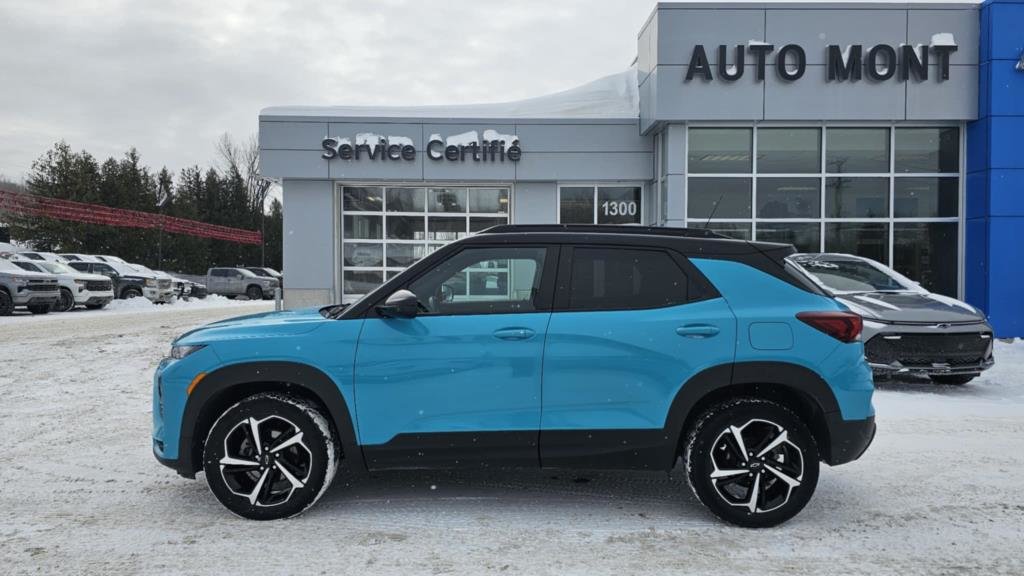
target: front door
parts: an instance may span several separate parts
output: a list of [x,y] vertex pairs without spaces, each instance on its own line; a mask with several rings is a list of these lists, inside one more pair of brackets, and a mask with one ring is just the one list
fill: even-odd
[[469,246],[403,286],[418,296],[422,311],[414,318],[367,317],[359,339],[355,370],[356,409],[360,440],[369,469],[483,465],[496,461],[515,466],[538,466],[537,439],[540,424],[542,356],[557,259],[556,247],[507,245],[498,247]]
[[658,468],[668,467],[671,454],[666,454],[666,418],[675,395],[689,378],[707,367],[733,362],[737,324],[728,304],[707,285],[690,278],[700,274],[679,255],[662,249],[590,246],[564,247],[557,299],[549,326],[544,359],[543,415],[540,444],[543,467]]

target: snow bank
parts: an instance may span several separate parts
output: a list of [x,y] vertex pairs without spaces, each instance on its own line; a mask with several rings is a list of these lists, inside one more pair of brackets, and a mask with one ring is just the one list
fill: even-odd
[[568,90],[538,97],[515,101],[498,103],[457,105],[413,106],[283,106],[263,108],[260,116],[311,116],[421,118],[566,118],[570,119],[617,118],[636,119],[639,115],[639,99],[636,67],[623,72],[607,76]]

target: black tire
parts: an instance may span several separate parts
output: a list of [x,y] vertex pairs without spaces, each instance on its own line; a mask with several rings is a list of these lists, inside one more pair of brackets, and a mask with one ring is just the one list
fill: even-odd
[[[274,520],[298,515],[315,503],[330,485],[341,458],[339,444],[327,420],[314,405],[304,400],[279,393],[261,393],[249,397],[228,408],[212,426],[205,443],[203,461],[206,478],[211,491],[223,505],[236,515],[252,520]],[[229,458],[237,462],[251,462],[256,465],[223,463]],[[282,444],[288,444],[283,450],[274,447]],[[289,445],[289,440],[295,437],[300,439]],[[256,423],[255,435],[251,426]]]
[[53,304],[45,304],[43,305],[31,305],[27,307],[30,312],[35,315],[44,315],[50,312],[53,307]]
[[246,288],[246,295],[249,300],[254,301],[263,300],[263,293],[262,289],[258,286],[253,285]]
[[969,382],[980,374],[946,374],[944,375],[929,375],[930,380],[934,383],[942,385],[963,385]]
[[[726,521],[743,527],[758,528],[774,526],[790,519],[802,510],[814,493],[819,475],[819,453],[814,439],[805,423],[790,410],[774,402],[752,398],[740,398],[714,406],[702,414],[689,432],[685,449],[688,482],[696,497],[716,515]],[[757,455],[767,449],[763,457]],[[747,454],[740,456],[744,447]]]
[[90,310],[97,310],[105,308],[107,305],[107,303],[103,303],[101,304],[88,304],[87,303],[86,308]]
[[74,297],[71,291],[63,287],[60,291],[60,296],[58,301],[54,306],[54,311],[61,312],[69,312],[75,308],[75,302]]
[[141,297],[143,296],[142,292],[138,288],[130,287],[124,289],[121,294],[121,299],[129,299]]
[[9,316],[13,314],[14,309],[13,300],[10,294],[5,290],[0,290],[0,316]]

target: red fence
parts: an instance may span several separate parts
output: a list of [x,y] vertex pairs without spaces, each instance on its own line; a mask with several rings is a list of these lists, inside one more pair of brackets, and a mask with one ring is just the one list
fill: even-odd
[[22,215],[47,217],[62,220],[131,228],[161,229],[167,232],[221,240],[242,244],[262,244],[261,232],[210,224],[192,220],[139,211],[115,208],[99,205],[0,190],[0,213],[9,212]]

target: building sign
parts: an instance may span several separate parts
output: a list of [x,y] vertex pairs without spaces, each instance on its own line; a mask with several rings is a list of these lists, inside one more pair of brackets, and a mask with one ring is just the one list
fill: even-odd
[[[938,66],[938,81],[949,80],[950,55],[958,50],[951,34],[935,34],[930,45],[894,45],[880,44],[868,47],[858,44],[848,46],[830,45],[826,46],[826,80],[830,82],[857,81],[865,77],[878,82],[896,78],[901,81],[915,80],[924,81],[929,80],[929,65],[933,60]],[[806,71],[806,51],[801,45],[787,44],[776,50],[774,45],[752,41],[746,45],[732,47],[732,64],[727,64],[731,46],[721,44],[717,48],[717,66],[711,67],[704,45],[695,45],[685,77],[686,83],[695,79],[708,80],[736,81],[743,77],[748,56],[754,67],[755,80],[762,83],[770,59],[774,60],[776,72],[781,80],[791,82],[801,79]]]
[[[522,156],[522,150],[517,136],[503,134],[490,129],[484,130],[482,139],[475,130],[442,138],[440,134],[432,134],[428,140],[425,149],[426,156],[432,161],[471,162],[518,162]],[[415,161],[418,153],[411,138],[403,136],[387,136],[369,133],[360,133],[353,139],[342,137],[327,137],[322,140],[322,159],[329,159],[380,161]]]

